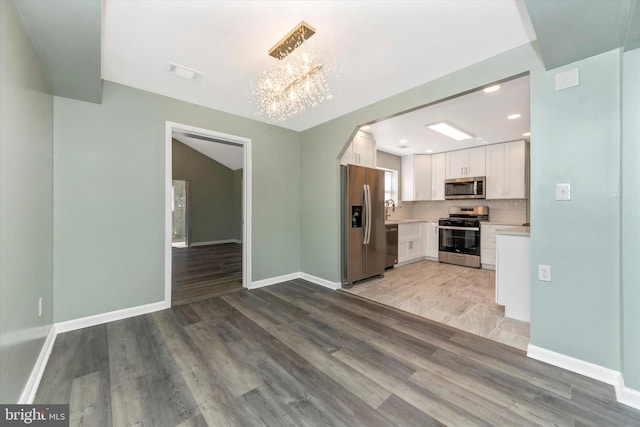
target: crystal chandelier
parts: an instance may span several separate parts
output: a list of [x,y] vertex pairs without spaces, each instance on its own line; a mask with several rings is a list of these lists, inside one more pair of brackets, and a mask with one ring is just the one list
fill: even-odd
[[313,108],[329,97],[329,89],[326,78],[326,70],[320,62],[317,53],[301,46],[316,31],[306,23],[302,22],[271,49],[269,54],[281,61],[276,66],[261,73],[259,78],[252,86],[252,92],[260,114],[264,115],[275,121],[282,121],[309,108]]

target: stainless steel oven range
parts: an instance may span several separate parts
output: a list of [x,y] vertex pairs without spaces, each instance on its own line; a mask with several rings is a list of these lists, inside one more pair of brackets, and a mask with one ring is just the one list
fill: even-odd
[[449,207],[449,217],[440,219],[439,222],[439,262],[454,264],[471,267],[480,268],[480,222],[489,220],[489,207],[485,206],[467,207],[468,206]]

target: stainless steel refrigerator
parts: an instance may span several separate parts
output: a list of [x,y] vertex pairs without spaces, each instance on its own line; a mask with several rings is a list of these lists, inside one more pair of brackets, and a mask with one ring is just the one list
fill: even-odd
[[342,287],[350,287],[356,282],[373,277],[383,275],[385,269],[386,241],[384,202],[384,171],[380,170],[352,165],[341,166],[342,212],[343,212],[342,227]]

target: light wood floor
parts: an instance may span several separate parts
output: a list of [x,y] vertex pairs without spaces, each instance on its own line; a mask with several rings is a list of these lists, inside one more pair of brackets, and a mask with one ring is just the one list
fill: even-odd
[[384,278],[371,280],[357,284],[352,288],[345,291],[387,305],[505,344],[521,349],[526,350],[530,336],[529,323],[504,317],[504,307],[495,304],[495,272],[491,270],[483,270],[429,261],[421,261],[386,271]]
[[640,412],[616,403],[612,387],[527,358],[524,352],[345,293],[328,290],[298,279],[261,289],[241,291],[145,315],[58,335],[36,397],[36,403],[70,403],[71,425],[92,426],[366,426],[625,426],[640,425]]
[[242,245],[235,243],[179,248],[172,247],[172,305],[176,306],[241,290],[242,286]]

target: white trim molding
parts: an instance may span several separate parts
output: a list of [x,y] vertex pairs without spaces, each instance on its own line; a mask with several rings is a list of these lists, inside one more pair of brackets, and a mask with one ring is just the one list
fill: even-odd
[[57,335],[56,327],[52,324],[41,349],[38,357],[29,377],[22,393],[17,404],[32,404],[34,399],[45,369]]
[[332,282],[328,280],[301,272],[293,273],[252,282],[248,289],[255,289],[297,279],[302,279],[327,288],[334,290],[340,289],[342,285],[338,282]]
[[255,289],[276,284],[297,279],[300,278],[300,273],[292,273],[280,276],[274,277],[252,282],[248,288],[249,289]]
[[625,386],[622,374],[617,371],[559,353],[529,344],[527,350],[527,356],[534,359],[577,373],[613,386],[615,391],[617,401],[640,410],[640,391],[635,390]]
[[300,274],[300,278],[321,286],[334,290],[340,289],[342,286],[340,282],[332,282],[328,280],[315,276],[302,272]]
[[118,310],[66,321],[55,323],[56,333],[62,333],[115,321],[166,309],[169,308],[164,301],[154,303]]
[[227,240],[206,241],[198,242],[194,242],[189,245],[192,246],[199,246],[216,245],[220,244],[233,243],[242,244],[242,241],[239,239],[225,239]]
[[[252,139],[174,122],[166,121],[165,126],[165,264],[164,268],[165,278],[165,306],[171,307],[172,248],[172,217],[171,212],[172,192],[172,138],[173,132],[184,132],[199,135],[204,139],[214,142],[225,142],[242,146],[243,150],[242,213],[242,234],[241,239],[243,243],[242,252],[242,284],[244,288],[251,288],[252,284],[252,165]],[[196,243],[190,246],[197,246]]]

